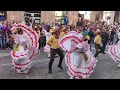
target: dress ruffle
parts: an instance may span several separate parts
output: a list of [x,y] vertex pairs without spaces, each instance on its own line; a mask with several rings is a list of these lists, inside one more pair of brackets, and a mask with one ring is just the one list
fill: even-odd
[[87,51],[86,53],[88,57],[88,61],[85,62],[85,61],[81,53],[66,53],[65,58],[66,65],[68,66],[68,70],[67,71],[70,76],[77,78],[89,78],[90,74],[93,72],[96,65],[97,60],[96,59],[93,55],[93,54]]
[[108,50],[108,53],[111,57],[116,63],[120,63],[120,53],[119,49],[120,49],[118,46],[119,45],[111,45]]
[[[96,59],[92,53],[89,48],[89,46],[87,42],[84,42],[82,37],[80,38],[77,33],[76,31],[76,33],[72,34],[74,33],[65,36],[61,38],[59,43],[60,43],[61,48],[66,51],[67,51],[66,55],[65,56],[65,61],[68,68],[67,71],[70,76],[73,77],[81,79],[84,78],[89,78],[90,74],[93,72],[96,65],[97,60]],[[84,49],[84,53],[87,55],[88,59],[86,62],[85,60],[80,49],[73,51],[72,50],[77,47],[78,44],[83,44],[81,45]]]
[[[13,31],[17,28],[22,28],[23,30],[23,35],[17,35],[13,37],[16,44],[17,43],[19,44],[19,48],[18,51],[11,51],[11,55],[13,59],[12,62],[13,67],[17,70],[18,73],[28,73],[29,69],[31,68],[32,62],[33,57],[37,55],[38,53],[39,55],[38,44],[38,37],[36,33],[28,27],[25,25],[21,24],[17,24],[13,26],[11,30],[13,34],[15,32]],[[25,50],[21,47],[23,47],[21,43],[22,43],[24,42],[27,46],[27,50]]]

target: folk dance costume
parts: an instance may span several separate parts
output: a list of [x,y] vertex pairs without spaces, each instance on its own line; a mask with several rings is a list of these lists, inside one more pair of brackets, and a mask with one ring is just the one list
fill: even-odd
[[[31,59],[32,61],[33,56],[37,55],[39,53],[38,46],[39,46],[38,43],[38,37],[36,33],[31,29],[27,26],[23,24],[17,24],[13,26],[11,30],[14,35],[13,34],[14,41],[14,49],[15,50],[11,51],[11,55],[13,60],[12,59],[12,64],[14,68],[19,73],[28,73],[29,69],[31,68],[32,64]],[[23,33],[18,33],[21,32]]]
[[57,54],[61,57],[60,58],[58,66],[60,69],[64,69],[62,67],[62,63],[64,56],[63,52],[60,47],[59,44],[59,28],[57,27],[54,28],[49,31],[53,34],[47,41],[48,46],[49,45],[51,49],[50,48],[50,52],[51,56],[50,54],[49,68],[49,72],[47,73],[52,74],[52,65],[56,54]]
[[72,31],[70,32],[69,33],[69,34],[61,38],[59,42],[60,45],[63,50],[66,51],[65,60],[66,64],[68,68],[67,71],[69,75],[71,78],[72,80],[73,78],[80,79],[85,79],[89,78],[90,75],[93,71],[96,65],[97,60],[96,59],[92,53],[89,49],[89,47],[88,43],[83,41],[83,36],[79,35],[77,32],[73,31]]
[[[119,40],[117,44],[115,45],[111,45],[108,50],[108,53],[115,62],[118,63],[118,67],[120,67],[120,40]],[[120,33],[119,31],[118,35],[118,39],[120,39]]]

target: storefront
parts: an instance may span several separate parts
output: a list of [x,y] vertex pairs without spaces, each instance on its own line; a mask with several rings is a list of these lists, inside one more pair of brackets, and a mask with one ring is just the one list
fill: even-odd
[[91,11],[79,11],[79,14],[81,14],[85,20],[90,20],[90,17]]
[[103,11],[103,20],[107,22],[107,24],[113,25],[112,24],[114,23],[115,11]]
[[25,22],[29,22],[33,23],[40,24],[41,16],[41,11],[26,11],[24,15],[25,21]]
[[5,11],[0,11],[0,21],[5,21],[7,18],[7,12]]

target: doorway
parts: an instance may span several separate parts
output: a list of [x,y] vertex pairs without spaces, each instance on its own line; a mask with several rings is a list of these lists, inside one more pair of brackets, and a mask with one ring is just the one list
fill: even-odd
[[114,20],[114,22],[119,22],[119,11],[115,11]]
[[99,21],[99,14],[96,14],[95,20],[96,21],[94,22]]

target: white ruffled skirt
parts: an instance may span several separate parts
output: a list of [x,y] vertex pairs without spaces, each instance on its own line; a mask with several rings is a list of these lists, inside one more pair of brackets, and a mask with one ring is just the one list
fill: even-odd
[[32,48],[28,48],[30,49],[25,51],[26,52],[19,53],[21,52],[11,51],[11,55],[13,59],[12,60],[12,65],[14,68],[14,70],[15,68],[17,72],[20,73],[28,73],[29,70],[32,66],[32,60],[33,56],[37,55],[39,52],[39,50],[37,49],[35,49],[31,47]]
[[70,76],[75,78],[82,79],[88,79],[91,73],[93,72],[96,65],[97,60],[96,59],[92,53],[93,52],[87,51],[86,54],[88,57],[88,59],[85,63],[85,61],[82,54],[81,53],[77,53],[73,52],[71,53],[67,52],[65,56],[65,61],[68,68],[67,71]]

